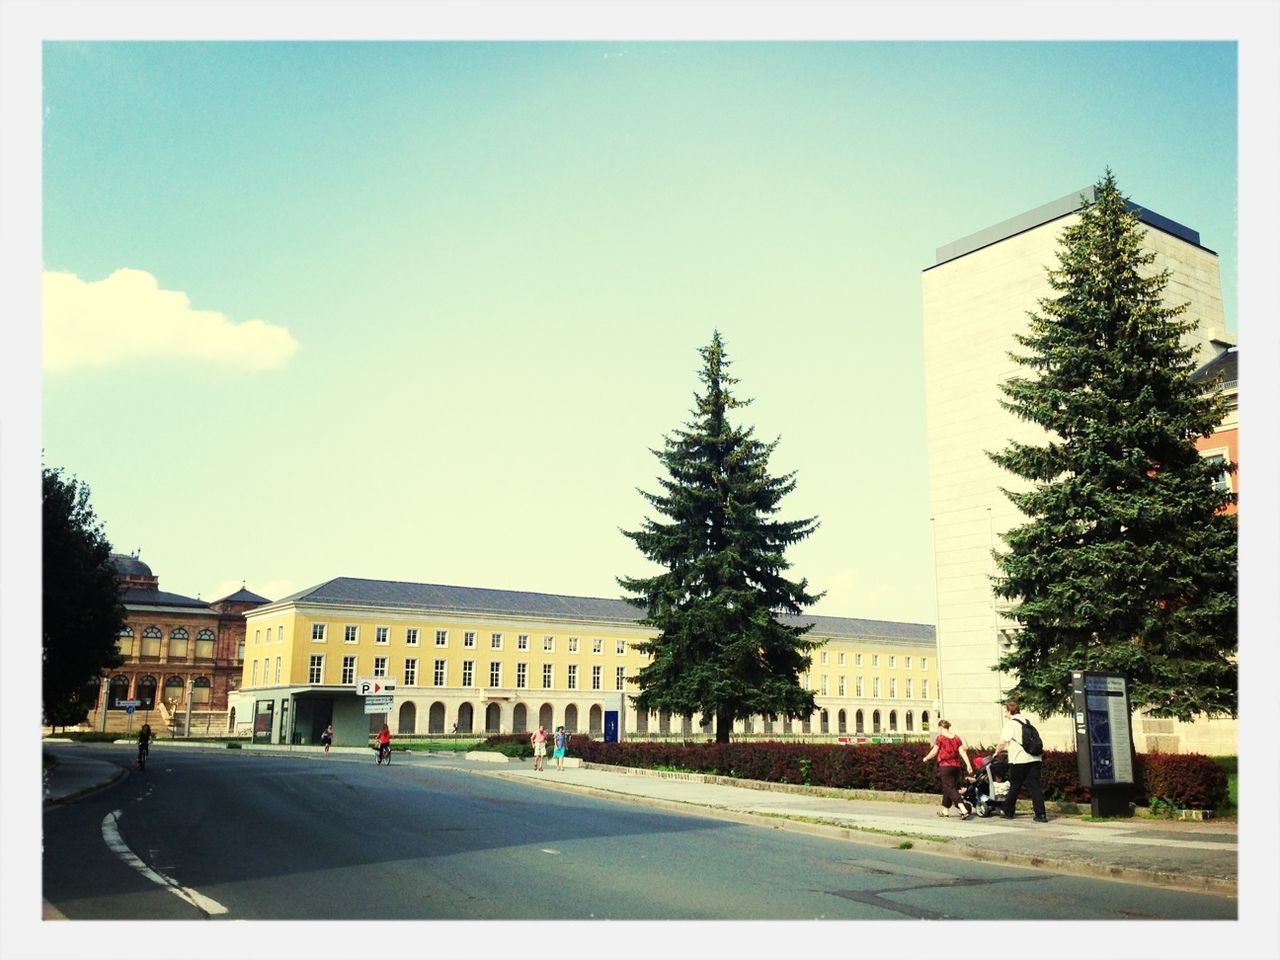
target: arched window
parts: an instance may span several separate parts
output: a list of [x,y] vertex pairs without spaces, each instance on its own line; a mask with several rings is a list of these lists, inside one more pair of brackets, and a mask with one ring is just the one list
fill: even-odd
[[670,735],[670,712],[666,710],[659,711],[658,724],[658,731],[660,735]]
[[490,703],[486,709],[485,720],[485,732],[489,734],[495,734],[500,733],[501,709],[498,703]]
[[196,637],[196,644],[195,655],[197,659],[213,659],[215,655],[215,649],[216,635],[212,630],[206,629],[201,629]]
[[445,705],[441,702],[437,701],[432,703],[429,709],[428,720],[428,734],[441,734],[445,732]]
[[119,701],[128,699],[129,685],[129,678],[123,675],[116,675],[111,680],[109,685],[108,704],[108,709],[125,709],[118,705]]
[[863,711],[860,709],[855,712],[855,732],[862,735],[865,731]]
[[527,708],[525,704],[521,703],[517,703],[513,709],[512,730],[513,733],[523,733],[528,732],[527,727]]
[[553,726],[553,709],[552,705],[548,703],[544,703],[540,708],[538,721],[540,725],[550,730]]
[[459,706],[457,725],[457,732],[463,734],[471,734],[473,726],[473,706],[469,703],[464,703]]
[[897,715],[896,710],[891,710],[889,714],[889,732],[897,732]]
[[133,630],[130,626],[125,626],[119,631],[116,644],[119,655],[125,658],[130,658],[133,654],[133,646],[135,635]]
[[402,704],[399,712],[398,731],[398,735],[411,735],[416,733],[416,705],[411,701],[407,701]]
[[872,734],[878,734],[881,732],[881,719],[880,712],[878,709],[873,711],[872,718]]
[[187,655],[188,643],[189,636],[186,630],[182,628],[176,628],[169,634],[168,655],[169,659],[185,659]]
[[837,725],[838,733],[843,734],[847,733],[847,718],[845,709],[839,709],[837,716]]
[[599,736],[602,732],[603,727],[602,722],[603,713],[601,706],[597,704],[593,704],[589,711],[589,716],[588,720],[589,732],[592,736]]
[[140,709],[147,710],[156,709],[157,681],[156,676],[144,675],[136,681],[134,699],[140,700]]
[[905,714],[905,729],[908,733],[913,731],[913,713],[909,709]]
[[166,703],[180,703],[184,701],[185,682],[181,676],[171,675],[165,681],[163,694]]
[[922,711],[921,716],[921,730],[927,732],[930,728],[930,720],[928,711]]
[[158,659],[161,651],[161,642],[163,638],[163,632],[157,627],[153,625],[145,628],[142,634],[142,642],[140,655],[145,658],[153,658]]
[[192,704],[207,706],[211,698],[211,683],[208,677],[198,677],[193,681],[192,698]]
[[647,735],[649,731],[649,712],[646,710],[638,710],[635,716],[635,733],[638,735]]
[[565,710],[565,718],[564,725],[569,733],[578,732],[578,710],[577,706],[573,704],[569,704]]
[[829,716],[827,710],[823,709],[820,713],[820,733],[825,734],[830,732]]

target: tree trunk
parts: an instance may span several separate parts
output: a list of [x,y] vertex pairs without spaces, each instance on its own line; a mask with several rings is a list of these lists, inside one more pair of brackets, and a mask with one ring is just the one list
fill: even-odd
[[716,718],[716,743],[729,743],[733,720],[730,715],[723,713],[717,713]]

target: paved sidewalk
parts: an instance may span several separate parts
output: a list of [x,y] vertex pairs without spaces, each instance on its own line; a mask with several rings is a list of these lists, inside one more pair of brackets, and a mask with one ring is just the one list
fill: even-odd
[[[395,765],[431,765],[460,773],[501,777],[537,787],[571,791],[653,807],[895,847],[906,845],[928,852],[1235,897],[1238,877],[1237,824],[1233,821],[1180,822],[1142,818],[1093,822],[1049,804],[1050,823],[1033,823],[1028,809],[1011,822],[997,818],[939,818],[931,796],[876,794],[866,791],[830,791],[687,774],[676,774],[581,764],[571,757],[565,770],[533,771],[531,761],[509,761],[495,754],[460,756],[395,752]],[[60,763],[43,775],[45,804],[68,802],[113,783],[127,774],[128,753],[108,759],[92,756],[92,749],[59,750]],[[286,754],[307,762],[348,761],[370,755],[367,746],[335,748],[327,759],[319,747],[245,746],[244,753]],[[165,751],[217,748],[221,746],[166,741],[152,753],[152,762],[161,760]]]

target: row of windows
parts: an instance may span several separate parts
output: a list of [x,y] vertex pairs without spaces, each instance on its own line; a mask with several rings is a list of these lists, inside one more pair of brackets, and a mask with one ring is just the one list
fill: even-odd
[[[360,625],[345,624],[343,628],[343,642],[350,644],[360,643]],[[312,623],[311,641],[319,643],[328,641],[328,623]],[[374,626],[374,644],[389,644],[391,639],[391,628],[387,626]],[[478,631],[461,631],[462,648],[473,649],[478,647]],[[491,632],[488,638],[488,648],[492,650],[503,650],[506,638],[503,632]],[[408,646],[419,646],[420,630],[416,627],[405,627],[404,643]],[[446,629],[436,629],[433,643],[440,649],[450,645],[450,631]],[[530,634],[515,634],[515,650],[526,651],[532,647]],[[552,635],[543,635],[541,648],[545,652],[554,652],[557,638]],[[606,644],[602,638],[592,638],[590,649],[593,654],[603,654]],[[614,652],[619,655],[626,655],[628,646],[627,640],[616,639],[613,646]],[[580,637],[567,637],[567,650],[571,653],[579,652]]]
[[[891,669],[897,669],[897,655],[890,653],[887,657],[887,666]],[[846,666],[846,652],[836,652],[836,666]],[[874,652],[870,657],[870,667],[875,668],[880,667],[880,655]],[[928,656],[919,656],[919,670],[928,671]],[[854,666],[863,666],[863,653],[856,651],[853,655],[854,659]],[[825,667],[829,663],[827,651],[821,651],[819,655],[819,664]],[[904,655],[904,667],[911,670],[913,666],[913,657],[909,655]]]
[[[163,633],[156,625],[150,625],[143,630],[142,637],[148,639],[154,638],[158,639],[163,638]],[[185,628],[178,627],[171,630],[170,639],[189,639],[189,634]],[[215,639],[215,633],[208,628],[200,630],[197,634],[197,640]],[[126,625],[119,632],[118,636],[122,638],[133,638],[135,634],[131,626]]]
[[[864,678],[859,675],[854,678],[854,696],[860,698],[864,696]],[[919,699],[929,699],[929,678],[920,679]],[[837,676],[836,695],[843,698],[846,694],[846,676]],[[871,696],[878,699],[881,695],[881,677],[872,677]],[[897,678],[891,676],[888,680],[888,698],[897,699]],[[822,674],[820,678],[819,694],[827,697],[829,688],[828,675]],[[904,682],[904,698],[910,700],[913,696],[913,678],[906,678]]]
[[[339,680],[340,684],[353,684],[359,675],[359,657],[343,655]],[[419,682],[419,658],[404,658],[401,682],[402,686],[417,686]],[[325,654],[311,654],[308,666],[308,683],[319,684],[323,682]],[[436,659],[433,664],[431,684],[438,687],[448,686],[448,660]],[[516,689],[528,689],[531,683],[530,664],[516,663],[514,683]],[[474,686],[477,676],[476,661],[466,660],[461,663],[461,687]],[[488,687],[503,687],[504,663],[492,660],[489,664]],[[589,678],[590,690],[604,690],[605,674],[603,666],[592,665]],[[541,688],[555,689],[555,672],[553,664],[541,664]],[[375,656],[372,663],[372,677],[388,677],[389,657]],[[566,689],[579,689],[579,665],[572,664],[566,668]],[[614,669],[612,678],[614,690],[626,690],[625,667],[619,666]],[[262,678],[264,683],[270,682],[270,659],[263,660]],[[251,665],[251,685],[258,684],[259,668],[258,660]],[[282,666],[280,657],[275,659],[275,682],[280,683]]]
[[[142,631],[138,655],[143,658],[160,658],[164,633],[152,624]],[[168,659],[186,659],[189,650],[190,636],[186,629],[179,627],[170,631],[167,647]],[[212,659],[215,654],[216,633],[208,629],[202,629],[196,633],[194,654],[197,659]],[[124,658],[132,657],[135,635],[132,627],[126,626],[119,631],[116,642],[117,652]]]

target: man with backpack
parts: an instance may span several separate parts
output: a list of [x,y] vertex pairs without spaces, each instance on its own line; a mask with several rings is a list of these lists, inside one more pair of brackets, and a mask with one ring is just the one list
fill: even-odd
[[1014,819],[1016,804],[1022,785],[1026,784],[1032,803],[1035,822],[1048,822],[1040,780],[1043,746],[1039,733],[1031,723],[1020,716],[1019,704],[1011,699],[1005,706],[1006,715],[1001,733],[1001,739],[996,752],[1007,751],[1009,770],[1009,789],[1004,804],[1003,815],[1004,819]]

